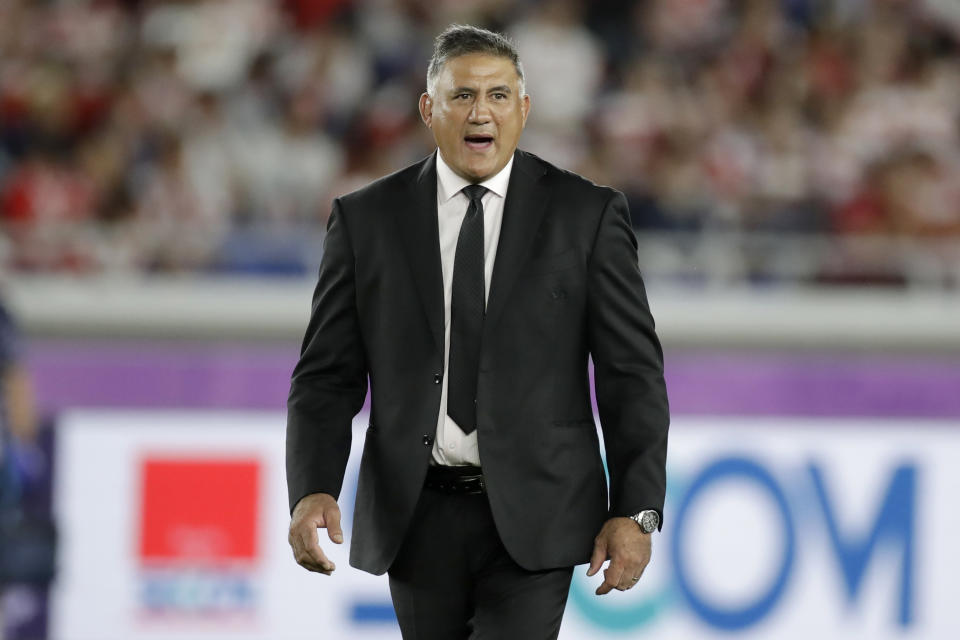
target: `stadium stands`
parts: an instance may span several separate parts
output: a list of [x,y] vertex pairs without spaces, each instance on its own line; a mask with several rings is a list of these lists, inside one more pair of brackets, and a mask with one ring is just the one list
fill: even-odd
[[310,274],[317,263],[330,199],[432,150],[415,111],[432,36],[452,20],[504,29],[518,41],[527,69],[534,110],[521,146],[627,193],[644,248],[640,255],[649,277],[717,284],[750,282],[853,283],[955,287],[960,279],[960,159],[956,150],[960,112],[960,23],[953,2],[815,0],[500,1],[447,2],[326,0],[72,1],[5,1],[0,8],[0,260],[13,272],[66,273],[186,272]]

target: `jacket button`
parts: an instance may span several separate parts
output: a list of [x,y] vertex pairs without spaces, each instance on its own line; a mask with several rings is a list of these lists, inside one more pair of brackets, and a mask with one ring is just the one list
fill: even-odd
[[433,437],[429,435],[425,434],[422,437],[422,444],[425,446],[432,446],[433,442]]
[[442,380],[442,374],[438,373],[434,374],[433,380],[435,384],[440,384]]

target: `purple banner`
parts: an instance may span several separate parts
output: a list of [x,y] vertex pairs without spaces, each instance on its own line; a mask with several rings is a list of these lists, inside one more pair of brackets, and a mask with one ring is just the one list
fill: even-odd
[[[913,355],[878,355],[859,352],[678,351],[666,353],[666,377],[673,414],[750,415],[796,415],[960,417],[960,356]],[[47,341],[32,343],[28,356],[41,407],[48,413],[71,407],[284,409],[290,374],[296,361],[298,344],[89,341]]]

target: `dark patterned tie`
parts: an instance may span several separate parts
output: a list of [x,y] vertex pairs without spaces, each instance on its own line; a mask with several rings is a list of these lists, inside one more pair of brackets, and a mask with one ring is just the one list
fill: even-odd
[[482,326],[485,312],[484,254],[483,208],[481,199],[488,189],[479,185],[469,185],[462,190],[470,201],[459,232],[454,263],[451,303],[451,328],[448,379],[448,394],[447,413],[467,435],[476,429],[476,395]]

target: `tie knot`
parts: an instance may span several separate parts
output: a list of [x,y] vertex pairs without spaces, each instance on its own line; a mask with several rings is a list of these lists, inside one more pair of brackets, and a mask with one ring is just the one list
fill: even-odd
[[476,184],[472,184],[461,189],[471,202],[480,200],[488,190],[486,187]]

